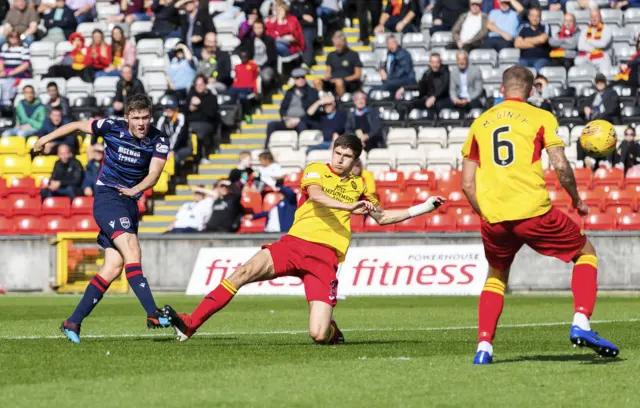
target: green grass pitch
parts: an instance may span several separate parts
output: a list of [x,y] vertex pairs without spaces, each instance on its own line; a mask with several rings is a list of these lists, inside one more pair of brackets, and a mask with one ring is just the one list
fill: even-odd
[[[107,296],[83,325],[83,342],[77,346],[66,341],[58,330],[59,323],[72,312],[79,296],[8,296],[0,297],[0,407],[14,407],[406,407],[640,407],[637,378],[640,371],[639,298],[635,296],[600,296],[596,309],[594,328],[621,347],[620,357],[614,360],[601,359],[588,349],[572,349],[568,336],[573,303],[569,296],[508,296],[495,344],[495,365],[473,367],[477,298],[467,297],[384,297],[350,298],[340,301],[335,314],[348,342],[343,346],[315,346],[307,335],[307,303],[300,297],[239,297],[201,328],[202,333],[184,344],[173,341],[171,330],[146,331],[143,311],[134,296]],[[181,311],[191,311],[201,298],[158,294],[158,304],[169,303]]]

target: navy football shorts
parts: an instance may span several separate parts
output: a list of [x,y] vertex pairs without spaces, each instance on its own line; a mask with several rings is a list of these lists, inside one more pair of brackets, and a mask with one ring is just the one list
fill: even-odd
[[100,228],[100,232],[97,239],[98,244],[104,248],[116,248],[112,241],[123,233],[138,234],[139,218],[138,209],[136,200],[132,198],[120,195],[119,191],[110,187],[97,185],[95,189],[95,194],[93,208],[94,219]]

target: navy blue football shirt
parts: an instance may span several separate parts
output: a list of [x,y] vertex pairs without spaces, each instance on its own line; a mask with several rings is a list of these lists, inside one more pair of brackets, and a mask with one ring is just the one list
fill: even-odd
[[97,185],[102,185],[114,188],[131,188],[138,184],[148,175],[151,160],[155,157],[166,160],[170,149],[168,137],[155,127],[151,126],[147,136],[141,140],[130,134],[127,122],[123,120],[101,119],[91,122],[92,134],[103,137],[105,145],[105,155],[101,171],[98,178]]

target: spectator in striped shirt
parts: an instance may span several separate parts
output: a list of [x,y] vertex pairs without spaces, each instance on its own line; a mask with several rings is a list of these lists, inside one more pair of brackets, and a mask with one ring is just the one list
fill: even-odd
[[24,46],[20,37],[17,31],[12,31],[8,36],[8,42],[4,44],[0,47],[0,93],[3,106],[10,106],[15,95],[17,82],[22,78],[26,78],[30,77],[30,56],[28,47]]

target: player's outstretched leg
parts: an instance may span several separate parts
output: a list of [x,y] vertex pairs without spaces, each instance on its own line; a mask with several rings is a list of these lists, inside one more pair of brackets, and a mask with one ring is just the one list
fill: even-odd
[[80,343],[80,330],[82,321],[88,316],[100,301],[112,282],[120,275],[123,267],[123,259],[119,253],[114,248],[107,248],[105,251],[105,257],[104,264],[100,272],[92,279],[87,287],[83,296],[72,315],[62,323],[61,330],[72,343]]
[[224,280],[212,291],[206,296],[191,315],[178,313],[170,306],[166,305],[163,310],[165,315],[173,326],[178,340],[185,341],[189,339],[197,330],[204,323],[213,315],[225,307],[235,295],[240,288],[246,284],[259,281],[272,279],[275,277],[273,263],[269,249],[262,249],[256,254],[245,264],[237,268],[228,278]]
[[137,235],[130,233],[123,233],[114,239],[113,242],[124,260],[124,266],[127,280],[147,314],[147,327],[151,329],[170,327],[169,321],[157,307],[147,280],[143,274],[141,263],[141,253]]
[[488,364],[492,363],[493,355],[493,348],[492,344],[495,334],[499,318],[503,310],[505,289],[508,278],[509,270],[502,272],[495,268],[490,267],[488,277],[481,293],[479,301],[478,330],[478,346],[476,355],[474,359],[474,364]]
[[321,301],[309,301],[309,333],[314,342],[318,344],[330,345],[339,344],[344,344],[345,342],[343,334],[338,327],[336,321],[332,318],[333,306]]
[[595,249],[588,240],[579,254],[574,259],[575,263],[572,276],[571,288],[574,298],[574,316],[570,334],[570,340],[574,345],[582,347],[586,346],[592,349],[601,356],[606,357],[615,357],[619,354],[619,350],[617,346],[603,338],[591,329],[589,320],[594,309],[597,295],[597,258]]

